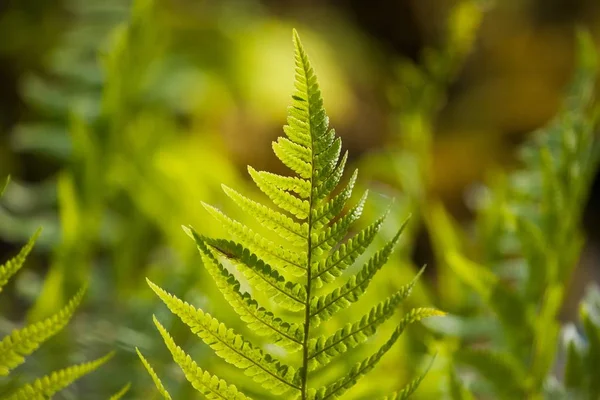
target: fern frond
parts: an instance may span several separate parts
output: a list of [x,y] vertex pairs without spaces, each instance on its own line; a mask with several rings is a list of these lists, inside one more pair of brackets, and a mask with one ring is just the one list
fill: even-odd
[[258,335],[266,336],[275,344],[279,345],[289,351],[297,351],[301,349],[304,337],[304,332],[298,324],[292,323],[286,323],[269,311],[262,307],[260,307],[250,294],[240,292],[240,282],[222,266],[200,236],[194,231],[192,231],[198,248],[202,256],[204,265],[211,275],[225,298],[239,315],[244,322],[248,323],[249,328]]
[[234,385],[230,385],[223,380],[204,371],[178,346],[176,344],[173,339],[154,315],[153,320],[173,358],[183,371],[186,378],[196,390],[205,395],[208,400],[216,400],[220,399],[227,400],[252,400],[237,389]]
[[125,394],[127,394],[131,387],[131,383],[127,383],[124,387],[119,390],[118,392],[111,396],[109,400],[118,400],[122,399]]
[[172,398],[168,391],[165,388],[162,382],[150,364],[143,355],[140,350],[136,346],[136,351],[141,361],[148,373],[151,377],[158,391],[163,397],[166,400],[172,400]]
[[444,315],[444,313],[438,310],[429,308],[418,308],[410,311],[402,320],[386,343],[373,355],[354,365],[348,374],[329,385],[316,391],[314,400],[336,399],[356,384],[360,378],[370,371],[390,349],[400,336],[408,324],[415,322],[428,317]]
[[318,367],[322,367],[326,365],[335,357],[345,352],[349,349],[357,347],[376,332],[378,326],[382,324],[394,314],[398,305],[409,296],[418,279],[424,270],[424,267],[412,281],[374,307],[358,321],[351,324],[349,323],[328,337],[321,336],[310,340],[308,345],[309,349],[309,370],[313,370]]
[[[248,168],[248,172],[255,184],[275,206],[259,203],[224,185],[223,190],[245,213],[250,214],[263,226],[276,234],[268,239],[214,207],[203,203],[208,213],[218,220],[233,238],[211,239],[198,234],[190,227],[183,230],[196,242],[204,265],[228,303],[253,332],[266,337],[269,343],[282,347],[287,357],[301,349],[301,360],[297,369],[284,364],[207,313],[179,299],[148,280],[148,284],[166,306],[225,361],[241,369],[251,378],[273,394],[289,399],[337,398],[375,365],[394,343],[408,324],[441,313],[432,309],[416,309],[404,316],[393,335],[379,352],[354,368],[348,376],[318,390],[310,388],[308,372],[324,366],[342,353],[361,344],[374,334],[379,326],[392,317],[401,301],[409,295],[417,278],[377,305],[359,320],[347,325],[330,336],[319,336],[316,331],[317,326],[354,302],[363,294],[376,274],[388,260],[406,224],[344,284],[325,295],[317,292],[325,283],[331,283],[363,256],[383,225],[385,215],[354,235],[350,235],[365,206],[368,190],[349,211],[344,212],[352,195],[358,172],[354,171],[345,185],[341,184],[348,161],[348,151],[342,152],[342,141],[330,126],[315,73],[297,35],[294,30],[294,89],[284,131],[285,135],[272,144],[275,155],[291,170],[293,176],[284,176]],[[172,355],[194,387],[210,399],[247,398],[226,383],[204,371],[178,346],[155,318],[155,323]],[[277,308],[261,307],[253,296],[258,292],[266,295],[275,306],[296,314],[289,319],[286,313],[276,317]],[[252,290],[241,292],[242,283],[232,268],[243,274]],[[420,382],[415,381],[405,392],[412,392]]]
[[349,306],[360,298],[365,292],[372,279],[375,275],[387,261],[404,228],[406,223],[404,223],[395,236],[380,250],[374,254],[358,273],[351,277],[344,286],[335,289],[326,295],[316,296],[311,299],[309,315],[312,323],[316,325],[331,318],[335,313]]
[[32,353],[39,348],[41,344],[64,328],[71,318],[76,309],[79,305],[86,291],[86,287],[83,287],[69,302],[64,308],[54,315],[44,320],[14,331],[0,341],[0,376],[4,376],[8,375],[10,371],[20,365],[25,361],[25,357]]
[[[256,289],[263,291],[268,295],[279,305],[291,311],[299,311],[304,309],[307,295],[305,287],[299,284],[288,281],[273,268],[241,245],[232,241],[204,238],[203,239],[206,243],[233,263]],[[190,228],[185,229],[191,232]],[[193,234],[190,234],[193,239]]]
[[17,273],[23,265],[27,257],[33,248],[33,247],[41,232],[41,229],[38,229],[25,245],[21,248],[20,252],[16,256],[0,266],[0,292],[2,292],[3,287],[8,283],[9,279]]
[[105,363],[114,356],[114,352],[103,357],[93,361],[73,366],[56,371],[49,375],[38,379],[33,382],[17,390],[5,400],[44,400],[52,397],[54,394],[68,386],[76,380],[90,373]]
[[384,397],[380,400],[407,400],[418,388],[428,372],[433,364],[435,358],[434,356],[428,366],[420,376],[416,378],[406,385],[403,389],[399,391]]
[[282,394],[292,390],[300,389],[294,380],[295,371],[293,367],[282,364],[269,354],[265,353],[254,345],[207,313],[195,308],[187,303],[172,295],[148,280],[148,284],[157,295],[173,313],[179,317],[197,335],[209,346],[214,350],[217,355],[227,362],[241,369],[256,382],[275,394]]
[[269,240],[256,233],[249,228],[239,222],[228,217],[219,210],[207,204],[202,203],[209,212],[216,219],[234,236],[239,240],[241,244],[248,248],[254,253],[267,262],[273,265],[278,266],[284,271],[288,271],[295,275],[301,275],[305,273],[306,257],[302,252],[294,252],[277,245]]

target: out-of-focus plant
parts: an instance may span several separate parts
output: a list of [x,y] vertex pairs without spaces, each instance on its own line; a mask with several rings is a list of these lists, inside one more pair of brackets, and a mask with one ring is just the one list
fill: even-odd
[[[389,87],[389,97],[392,107],[390,122],[396,132],[381,150],[368,155],[359,164],[370,181],[378,182],[388,195],[397,198],[396,206],[391,209],[391,220],[399,220],[402,215],[411,214],[411,221],[402,238],[400,254],[390,260],[390,273],[385,283],[378,283],[380,290],[388,290],[391,282],[404,282],[408,275],[418,269],[413,260],[413,254],[419,232],[426,229],[433,243],[436,285],[426,285],[424,279],[417,283],[412,302],[434,302],[439,306],[454,311],[467,305],[462,284],[448,268],[436,242],[444,239],[444,227],[432,222],[431,216],[438,204],[433,185],[434,141],[435,125],[438,113],[445,104],[448,89],[458,75],[474,45],[479,26],[486,9],[479,0],[459,1],[449,12],[446,26],[438,47],[426,49],[423,53],[419,64],[408,60],[399,61],[395,83]],[[401,354],[410,354],[413,359],[424,353],[418,344],[425,336],[428,347],[439,354],[435,365],[429,373],[428,384],[414,395],[418,398],[428,399],[446,396],[451,385],[447,378],[454,376],[449,350],[457,345],[451,337],[439,342],[434,336],[421,330],[412,335],[410,331],[396,350],[392,359],[397,360]],[[387,367],[397,369],[400,376],[408,366],[391,362]],[[378,212],[382,209],[384,201],[377,199],[379,204],[366,212]],[[394,233],[384,226],[381,237],[386,240]],[[482,329],[479,321],[472,324],[470,331],[475,333]]]
[[[199,235],[191,228],[186,229],[198,246],[205,266],[228,302],[252,331],[283,350],[283,354],[277,358],[210,315],[170,294],[149,280],[149,285],[167,307],[223,359],[241,369],[258,384],[278,398],[336,399],[354,387],[362,376],[370,372],[398,339],[408,324],[442,312],[428,308],[415,308],[404,316],[386,342],[375,353],[355,364],[341,377],[328,384],[323,381],[323,369],[375,334],[378,327],[393,316],[396,308],[411,292],[414,282],[404,286],[356,321],[330,334],[318,335],[319,325],[350,306],[364,294],[376,273],[385,265],[404,227],[381,249],[371,256],[355,274],[349,276],[345,284],[334,289],[328,288],[336,279],[352,271],[355,262],[371,244],[383,222],[384,216],[349,239],[345,239],[351,226],[362,214],[366,193],[350,211],[342,215],[346,202],[350,199],[356,178],[356,171],[346,186],[334,194],[342,178],[348,156],[347,151],[340,159],[342,144],[329,124],[316,76],[295,31],[295,91],[284,130],[287,136],[273,143],[274,154],[296,174],[285,176],[248,169],[256,184],[281,212],[258,203],[226,186],[223,191],[244,210],[280,238],[276,241],[227,216],[213,206],[204,206],[238,242],[227,239],[213,239]],[[153,319],[174,359],[195,389],[209,398],[248,399],[236,387],[204,371],[177,345],[158,319]],[[290,315],[280,318],[261,306],[249,292],[242,292],[241,286],[248,284],[256,291],[263,291],[270,297],[273,309],[287,310]],[[419,377],[403,389],[382,399],[406,399],[416,390],[423,378]],[[163,397],[171,397],[145,358],[139,354]],[[300,362],[289,364],[291,355],[300,353]],[[226,263],[234,263],[239,273],[230,272]],[[377,390],[371,389],[371,398],[383,395]],[[242,273],[247,280],[242,282],[235,276]],[[320,288],[327,289],[328,293],[318,294]]]
[[600,288],[596,285],[590,285],[580,306],[580,316],[583,332],[579,332],[574,324],[567,325],[564,330],[564,341],[567,352],[566,365],[564,371],[564,378],[561,385],[553,390],[559,394],[552,397],[558,399],[590,399],[597,398],[600,394],[600,383],[597,378],[597,372],[600,367]]
[[[553,386],[553,369],[559,344],[560,323],[558,315],[582,247],[581,217],[593,177],[600,161],[600,145],[596,134],[598,113],[594,103],[594,83],[598,72],[593,42],[587,34],[580,34],[578,69],[566,98],[563,111],[547,127],[536,133],[521,151],[522,168],[504,177],[498,177],[490,189],[485,190],[479,207],[475,234],[471,241],[465,234],[459,236],[453,223],[441,207],[436,210],[431,224],[445,233],[445,240],[439,240],[439,251],[458,278],[478,295],[482,303],[475,316],[488,315],[491,310],[495,318],[489,319],[488,330],[477,337],[465,338],[455,358],[459,365],[468,365],[484,379],[473,381],[473,391],[501,398],[545,398]],[[591,399],[600,395],[590,387]]]
[[[170,32],[159,4],[151,1],[139,0],[134,3],[130,20],[119,24],[102,50],[100,68],[87,69],[78,63],[78,72],[89,85],[88,97],[76,93],[56,110],[55,117],[36,126],[22,127],[15,134],[15,146],[22,151],[40,152],[66,161],[66,167],[59,171],[55,182],[43,183],[45,189],[55,183],[60,220],[44,219],[43,224],[52,232],[46,246],[52,246],[51,268],[30,319],[43,318],[66,302],[65,294],[85,281],[91,280],[87,313],[79,317],[73,327],[73,340],[65,341],[64,346],[69,346],[76,340],[84,344],[84,352],[95,344],[110,343],[128,350],[118,353],[114,368],[83,388],[78,396],[106,398],[110,390],[115,390],[116,376],[130,376],[135,390],[139,390],[131,362],[135,361],[134,342],[144,348],[152,345],[151,336],[146,336],[148,321],[135,316],[143,315],[145,296],[138,293],[137,276],[148,275],[162,284],[167,276],[168,283],[184,293],[203,285],[194,247],[189,245],[178,228],[188,217],[197,224],[202,219],[192,198],[205,198],[214,201],[222,196],[217,190],[221,182],[236,183],[237,174],[217,140],[178,123],[176,117],[180,111],[181,101],[177,96],[190,96],[183,81],[179,82],[170,76],[189,75],[189,66],[173,55],[170,45]],[[92,19],[110,11],[125,18],[128,10],[105,3],[95,5],[87,2],[71,4],[89,12]],[[36,187],[23,187],[14,191],[11,205],[26,196],[44,197]],[[87,50],[96,55],[103,33],[95,30],[93,35],[80,35],[80,40],[93,42]],[[2,213],[14,228],[27,227],[40,219],[19,219]],[[62,362],[49,351],[41,357],[46,366]],[[61,121],[69,126],[50,130],[52,121]],[[49,101],[47,92],[39,89],[40,102]],[[49,200],[39,208],[52,206],[52,190]],[[15,238],[15,230],[8,229],[6,234]],[[165,274],[167,264],[173,274]],[[73,72],[64,71],[71,80]],[[177,395],[186,397],[185,390]],[[67,128],[70,135],[62,136]]]
[[[86,291],[86,287],[82,287],[71,299],[65,307],[51,316],[41,321],[33,323],[22,328],[15,328],[0,340],[0,395],[4,399],[11,400],[47,398],[52,396],[83,376],[95,370],[111,358],[112,353],[93,361],[68,367],[51,373],[32,382],[19,387],[19,377],[11,373],[16,368],[25,362],[25,358],[34,352],[45,342],[62,330],[67,324],[78,307]],[[0,292],[9,281],[23,266],[40,232],[39,230],[21,250],[18,255],[0,266]],[[4,191],[5,185],[0,190],[0,197]]]

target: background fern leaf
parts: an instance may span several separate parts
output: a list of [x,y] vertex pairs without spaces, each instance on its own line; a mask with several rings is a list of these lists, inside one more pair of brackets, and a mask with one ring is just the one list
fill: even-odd
[[243,394],[233,385],[228,384],[223,380],[204,371],[175,343],[173,339],[166,330],[154,316],[153,320],[174,360],[180,367],[184,373],[186,378],[193,386],[196,390],[205,395],[208,400],[252,400]]
[[0,266],[0,291],[1,293],[3,288],[12,276],[18,272],[23,265],[27,257],[33,248],[34,245],[41,232],[41,229],[38,229],[35,233],[23,247],[20,251],[16,256]]
[[385,397],[380,400],[406,400],[416,391],[428,372],[433,364],[435,357],[433,357],[429,364],[422,374],[418,377],[413,380],[409,383],[401,390]]
[[165,388],[162,382],[150,364],[143,355],[140,350],[136,346],[136,351],[141,361],[148,373],[151,377],[158,391],[163,397],[166,400],[172,400],[172,398],[168,391]]
[[118,392],[111,396],[109,400],[118,400],[122,399],[125,394],[127,394],[131,387],[131,383],[127,383],[124,387],[119,390]]
[[241,369],[256,382],[275,394],[282,394],[292,389],[300,390],[294,381],[294,368],[282,364],[239,335],[211,316],[168,293],[148,280],[148,283],[152,289],[171,311],[181,319],[196,334],[209,346],[214,350],[216,354],[227,362]]
[[12,331],[10,335],[7,336],[0,341],[0,376],[4,376],[8,375],[10,371],[24,362],[26,356],[32,353],[39,348],[41,344],[64,328],[67,324],[80,303],[86,291],[86,287],[83,287],[69,302],[64,308],[54,315],[42,321],[27,326],[21,329]]
[[54,394],[68,386],[73,382],[81,377],[90,373],[105,363],[113,356],[113,352],[103,357],[93,361],[69,367],[52,373],[52,374],[36,380],[32,383],[24,386],[13,393],[5,400],[44,400],[52,397]]
[[0,197],[2,196],[4,192],[10,181],[10,176],[7,176],[3,185],[1,186],[0,187]]

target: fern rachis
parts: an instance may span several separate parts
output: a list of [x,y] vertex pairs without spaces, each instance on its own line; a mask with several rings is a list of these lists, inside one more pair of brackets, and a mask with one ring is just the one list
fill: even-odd
[[[384,216],[346,240],[351,228],[361,215],[367,196],[366,192],[354,207],[344,214],[357,178],[355,170],[348,183],[336,194],[332,193],[340,186],[348,156],[347,152],[342,155],[342,142],[329,125],[317,79],[298,37],[294,30],[295,60],[295,83],[284,136],[273,143],[273,152],[296,176],[283,176],[248,168],[249,173],[259,189],[277,206],[277,210],[250,199],[225,185],[222,189],[240,208],[281,239],[276,241],[227,216],[215,207],[204,204],[206,210],[226,228],[234,240],[206,238],[190,228],[184,228],[196,243],[206,268],[225,298],[254,333],[281,347],[298,360],[297,365],[287,365],[250,340],[232,330],[209,314],[181,300],[150,281],[149,285],[168,308],[223,359],[241,369],[257,383],[274,395],[305,400],[338,398],[374,367],[396,341],[408,324],[442,312],[427,308],[415,308],[402,318],[388,340],[373,355],[358,363],[343,377],[324,387],[311,387],[311,375],[339,357],[344,352],[361,344],[394,315],[397,306],[410,294],[414,281],[374,307],[365,315],[330,335],[319,335],[319,325],[358,300],[390,256],[403,230],[403,224],[395,236],[340,286],[327,292],[324,286],[341,277],[369,247],[383,223]],[[200,369],[174,341],[156,318],[154,322],[176,362],[196,389],[210,399],[247,399],[234,386]],[[225,260],[239,270],[251,286],[266,293],[274,304],[301,317],[302,323],[287,321],[256,301],[251,294],[241,291],[241,282],[224,264]],[[388,398],[406,398],[415,390],[423,377],[418,377],[402,391],[390,394]],[[171,397],[140,352],[141,358],[164,398]]]

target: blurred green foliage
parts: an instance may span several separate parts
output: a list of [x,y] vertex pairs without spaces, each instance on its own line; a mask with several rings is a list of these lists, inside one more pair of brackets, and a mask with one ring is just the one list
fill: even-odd
[[[91,282],[85,301],[65,335],[53,339],[35,353],[36,363],[27,363],[18,370],[24,380],[64,367],[65,361],[80,362],[112,348],[118,350],[110,366],[62,392],[61,398],[107,399],[131,381],[130,398],[153,398],[155,391],[135,353],[135,345],[149,355],[174,398],[191,398],[193,390],[174,367],[149,318],[155,311],[176,340],[202,367],[219,373],[227,366],[159,309],[145,283],[144,276],[218,317],[233,329],[244,329],[238,318],[214,300],[220,294],[200,264],[196,248],[180,230],[182,224],[200,227],[206,235],[223,236],[223,232],[200,205],[201,200],[218,206],[247,225],[255,223],[227,204],[220,188],[222,182],[252,197],[256,191],[241,174],[246,164],[282,173],[269,150],[270,141],[279,136],[292,79],[289,34],[293,26],[302,31],[319,74],[328,113],[359,169],[363,185],[374,189],[363,220],[375,220],[391,205],[389,218],[376,241],[379,246],[390,239],[408,214],[413,215],[385,275],[377,277],[354,311],[364,315],[372,304],[409,282],[422,265],[415,259],[425,230],[430,237],[429,267],[405,307],[431,303],[452,314],[405,333],[374,373],[378,390],[385,394],[405,385],[426,368],[431,352],[439,355],[414,398],[576,398],[591,398],[598,391],[591,372],[598,363],[598,312],[593,288],[581,305],[581,320],[566,330],[566,346],[561,347],[559,312],[565,300],[585,238],[581,228],[582,213],[598,163],[597,112],[593,106],[595,66],[591,40],[583,39],[581,66],[559,116],[524,146],[515,172],[494,174],[466,200],[475,204],[475,220],[454,218],[442,204],[466,203],[460,187],[464,180],[481,178],[499,156],[498,126],[478,127],[455,140],[435,133],[457,130],[456,122],[472,114],[489,122],[489,93],[499,85],[478,82],[480,70],[473,66],[473,49],[497,50],[500,67],[510,70],[528,47],[522,44],[553,38],[557,31],[546,31],[537,38],[519,18],[509,24],[510,38],[496,49],[497,22],[512,16],[499,3],[496,12],[487,1],[455,1],[437,41],[416,60],[398,59],[331,10],[312,13],[303,20],[275,14],[255,1],[192,2],[64,0],[61,7],[10,6],[0,25],[1,36],[0,55],[14,59],[27,72],[19,79],[19,91],[27,108],[0,147],[0,174],[11,172],[15,179],[6,192],[0,208],[0,235],[8,244],[24,243],[40,225],[45,229],[30,257],[31,268],[21,272],[3,295],[0,334],[9,333],[18,322],[37,322],[61,308],[84,282]],[[554,53],[535,46],[531,70],[517,81],[531,91],[493,106],[527,115],[525,127],[550,115],[557,85],[544,89],[536,102],[528,94],[541,84],[539,63],[568,65],[564,42],[559,40]],[[456,86],[468,71],[480,85],[456,100]],[[375,347],[382,345],[391,331],[384,329],[369,341]],[[349,398],[370,399],[368,385],[356,389]],[[360,349],[346,354],[350,364],[370,354]],[[345,313],[331,323],[332,332],[350,321]],[[250,379],[241,378],[235,384],[252,394]],[[322,379],[340,374],[340,369],[331,368]],[[31,169],[37,169],[38,179],[27,179]],[[63,35],[57,34],[61,25],[69,26]],[[3,128],[9,119],[2,109]],[[387,94],[383,102],[375,92]]]
[[[46,374],[33,382],[24,384],[14,370],[25,362],[25,357],[29,356],[53,336],[60,332],[68,323],[81,302],[87,289],[83,286],[65,307],[46,319],[24,327],[11,329],[8,335],[4,336],[0,342],[0,393],[3,398],[14,400],[47,397],[51,397],[81,377],[90,373],[108,361],[113,356],[110,354],[93,361],[72,366]],[[0,294],[8,283],[23,267],[39,235],[39,229],[22,248],[18,254],[0,266]],[[0,198],[4,192],[9,179],[0,189]]]

